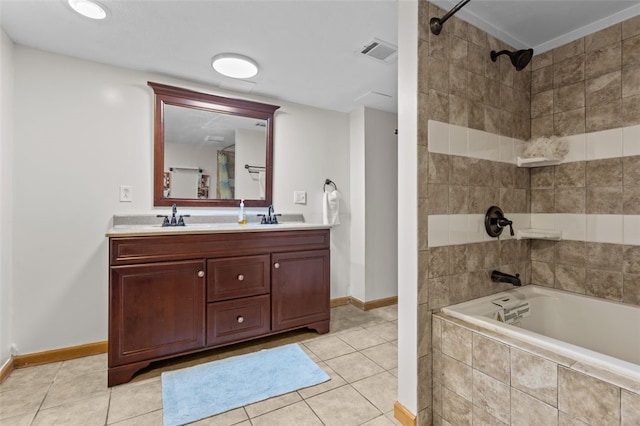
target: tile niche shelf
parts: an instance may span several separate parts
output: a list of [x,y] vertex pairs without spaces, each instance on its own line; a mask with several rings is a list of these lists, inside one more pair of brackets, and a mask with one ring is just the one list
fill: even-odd
[[533,239],[556,240],[562,240],[562,231],[553,229],[548,229],[531,228],[527,229],[517,230],[517,240],[524,239]]
[[526,167],[528,168],[539,167],[557,165],[562,162],[559,160],[549,159],[545,157],[541,157],[527,158],[517,157],[517,167]]

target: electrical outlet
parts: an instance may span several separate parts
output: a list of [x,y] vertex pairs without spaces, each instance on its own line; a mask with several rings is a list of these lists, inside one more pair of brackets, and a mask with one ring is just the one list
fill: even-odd
[[304,191],[294,191],[294,204],[306,204],[306,192]]
[[132,187],[128,185],[121,185],[120,188],[120,196],[119,198],[120,202],[132,202]]

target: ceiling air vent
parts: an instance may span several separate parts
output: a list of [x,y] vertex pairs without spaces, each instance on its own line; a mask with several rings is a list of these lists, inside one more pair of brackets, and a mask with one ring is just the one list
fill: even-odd
[[388,63],[393,62],[397,57],[397,46],[379,39],[374,38],[373,40],[366,44],[360,53],[366,56],[376,60]]

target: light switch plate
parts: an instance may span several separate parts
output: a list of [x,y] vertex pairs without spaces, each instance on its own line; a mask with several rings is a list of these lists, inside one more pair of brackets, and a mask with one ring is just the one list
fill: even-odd
[[128,185],[121,185],[120,188],[120,196],[119,198],[120,202],[132,202],[132,187]]
[[294,204],[306,204],[306,191],[294,191]]

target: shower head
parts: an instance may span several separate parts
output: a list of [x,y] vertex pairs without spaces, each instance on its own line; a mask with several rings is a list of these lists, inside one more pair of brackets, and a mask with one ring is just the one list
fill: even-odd
[[533,49],[527,49],[525,50],[519,50],[515,52],[511,52],[506,50],[503,50],[499,52],[491,51],[491,59],[494,63],[496,61],[498,56],[505,54],[509,56],[514,67],[519,71],[523,70],[529,63],[532,58],[533,54]]

